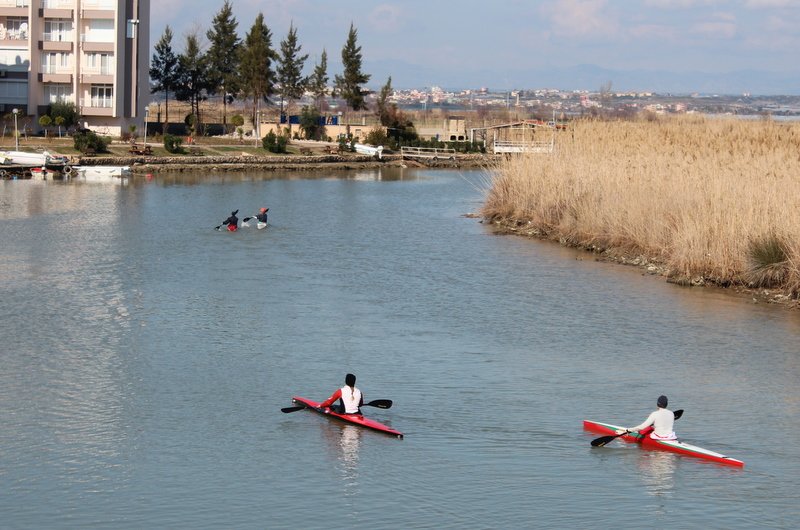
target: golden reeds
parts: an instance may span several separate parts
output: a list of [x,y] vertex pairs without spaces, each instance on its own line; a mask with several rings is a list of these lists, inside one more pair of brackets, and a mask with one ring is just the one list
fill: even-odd
[[[745,121],[734,119],[683,117],[652,121],[618,122],[578,121],[558,136],[556,153],[548,155],[537,154],[507,158],[496,167],[482,215],[495,221],[528,225],[543,235],[575,245],[641,254],[660,261],[676,276],[701,276],[721,284],[736,283],[780,286],[796,298],[800,295],[800,123],[781,123],[770,120]],[[759,251],[759,245],[779,242],[785,254],[781,263],[762,263],[753,257],[771,255]],[[758,277],[760,267],[769,278]]]

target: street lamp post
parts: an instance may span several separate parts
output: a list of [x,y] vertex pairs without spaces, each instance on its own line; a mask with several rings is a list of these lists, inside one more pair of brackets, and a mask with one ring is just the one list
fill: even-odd
[[144,148],[146,152],[147,146],[147,128],[149,113],[149,107],[146,106],[145,108],[144,115],[145,113],[144,120]]
[[15,130],[15,150],[18,151],[19,149],[19,137],[17,123],[17,118],[19,111],[16,107],[12,111],[14,116]]

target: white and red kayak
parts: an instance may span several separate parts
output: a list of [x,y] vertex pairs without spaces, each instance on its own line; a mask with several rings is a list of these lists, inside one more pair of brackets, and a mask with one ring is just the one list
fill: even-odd
[[360,414],[341,414],[334,411],[327,407],[323,408],[319,407],[319,402],[296,396],[292,398],[292,402],[306,407],[328,417],[352,424],[367,428],[387,434],[403,438],[403,433],[377,421],[369,419]]
[[[744,467],[744,462],[713,451],[689,444],[676,440],[657,440],[652,438],[648,435],[644,435],[636,432],[632,432],[619,437],[627,442],[636,443],[640,443],[644,448],[653,449],[664,450],[684,455],[710,460],[718,463],[740,467]],[[616,431],[626,429],[624,427],[607,423],[599,422],[588,420],[584,420],[583,424],[585,430],[601,434],[610,435],[618,434]]]

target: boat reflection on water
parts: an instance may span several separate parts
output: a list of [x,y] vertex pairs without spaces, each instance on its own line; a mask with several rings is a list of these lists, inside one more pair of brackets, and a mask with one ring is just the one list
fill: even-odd
[[[665,498],[671,496],[675,485],[674,476],[677,465],[678,456],[674,454],[662,451],[656,451],[640,450],[637,461],[638,475],[643,484],[645,491],[650,495],[657,498]],[[666,513],[666,506],[660,503],[655,506],[656,513]]]
[[338,468],[341,472],[345,492],[347,496],[358,494],[359,475],[358,468],[361,439],[364,429],[354,425],[344,425],[330,424],[324,431],[329,443],[327,445],[336,460]]

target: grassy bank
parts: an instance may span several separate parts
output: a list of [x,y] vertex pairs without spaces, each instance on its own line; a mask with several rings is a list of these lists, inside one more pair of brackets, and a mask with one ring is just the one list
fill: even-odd
[[575,246],[643,256],[660,264],[667,275],[680,281],[695,278],[720,284],[779,289],[796,300],[800,295],[800,123],[688,118],[636,122],[579,122],[559,137],[556,154],[509,158],[500,163],[491,183],[482,215],[491,221]]

